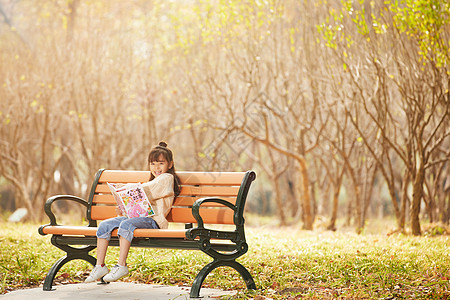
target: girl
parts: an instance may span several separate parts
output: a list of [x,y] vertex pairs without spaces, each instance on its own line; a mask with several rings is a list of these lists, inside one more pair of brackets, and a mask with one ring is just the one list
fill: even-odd
[[[137,228],[156,229],[164,229],[168,228],[168,222],[166,217],[170,210],[174,199],[180,192],[179,181],[175,171],[172,153],[165,142],[160,142],[158,146],[154,147],[149,154],[148,161],[151,173],[149,182],[143,184],[144,190],[151,203],[154,210],[155,214],[150,217],[144,217],[128,218],[123,216],[107,219],[100,223],[97,232],[97,261],[95,266],[85,281],[86,282],[93,282],[103,277],[103,281],[110,282],[115,281],[129,273],[126,261],[135,229]],[[118,232],[120,248],[118,263],[109,271],[104,263],[107,250],[112,231],[118,227]],[[116,206],[116,212],[120,215],[120,209]]]

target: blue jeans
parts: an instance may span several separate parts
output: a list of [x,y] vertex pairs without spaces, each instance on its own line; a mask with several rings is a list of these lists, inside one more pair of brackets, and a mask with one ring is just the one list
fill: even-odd
[[159,229],[158,225],[152,218],[146,217],[141,217],[129,218],[122,216],[118,217],[107,219],[101,222],[97,230],[96,236],[99,238],[105,239],[109,241],[111,237],[111,233],[114,229],[118,228],[118,235],[124,238],[130,242],[132,241],[134,235],[134,231],[136,228],[151,229]]

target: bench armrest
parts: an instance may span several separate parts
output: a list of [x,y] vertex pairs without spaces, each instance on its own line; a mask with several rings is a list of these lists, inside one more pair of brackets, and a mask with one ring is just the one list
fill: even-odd
[[199,229],[200,228],[204,228],[204,223],[202,218],[201,218],[199,210],[200,210],[200,206],[204,203],[212,202],[221,204],[225,206],[226,206],[234,211],[236,211],[236,206],[231,203],[225,200],[217,198],[212,197],[210,198],[203,198],[196,200],[192,207],[192,213],[198,224]]
[[87,208],[89,204],[88,203],[88,202],[81,198],[76,196],[70,195],[58,195],[48,198],[47,200],[44,207],[45,213],[46,213],[50,220],[50,224],[48,225],[58,225],[56,221],[56,218],[52,210],[52,204],[57,201],[67,200],[76,202],[83,205]]
[[197,222],[197,228],[191,228],[187,231],[186,236],[187,238],[192,240],[197,237],[210,239],[211,238],[229,240],[236,242],[242,238],[240,234],[236,231],[222,231],[207,229],[204,226],[204,222],[200,214],[200,209],[201,205],[205,203],[212,202],[221,204],[231,209],[236,213],[236,206],[228,201],[217,198],[212,197],[208,198],[203,198],[199,199],[193,204],[192,209],[192,213]]
[[[243,226],[243,222],[240,222],[237,218],[238,209],[235,205],[225,200],[217,198],[203,198],[197,200],[192,207],[192,213],[197,222],[197,227],[195,228],[188,229],[186,233],[186,238],[189,240],[199,239],[199,249],[216,259],[221,258],[219,259],[230,260],[235,259],[247,252],[248,248],[245,238]],[[237,229],[233,231],[215,230],[205,228],[203,220],[200,214],[200,210],[201,204],[212,202],[221,204],[233,210],[234,212],[234,222]],[[216,251],[211,243],[210,239],[228,240],[235,244],[235,250],[229,253],[223,253]]]

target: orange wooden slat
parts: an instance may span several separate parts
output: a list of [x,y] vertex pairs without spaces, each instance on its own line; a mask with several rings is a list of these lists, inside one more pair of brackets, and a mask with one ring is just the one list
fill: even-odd
[[199,186],[182,186],[181,192],[180,195],[187,195],[204,196],[202,197],[211,196],[216,196],[220,197],[225,196],[234,196],[238,195],[239,187],[235,186],[205,186],[201,185]]
[[[205,224],[233,224],[233,211],[230,209],[200,209],[200,214]],[[172,208],[171,212],[168,214],[167,219],[169,222],[180,223],[196,223],[196,221],[192,214],[192,210],[189,208],[178,208],[174,207],[176,208]]]
[[75,226],[47,226],[42,229],[43,233],[47,234],[68,235],[92,236],[96,236],[97,227]]
[[118,216],[117,215],[115,210],[115,206],[92,206],[91,209],[91,219],[94,220],[102,220],[110,218]]
[[[206,197],[207,196],[216,196],[220,197],[227,196],[235,196],[238,194],[239,188],[238,186],[209,186],[205,185],[195,186],[188,186],[182,185],[180,195],[189,195],[187,196],[193,195]],[[96,193],[105,194],[110,194],[110,188],[105,184],[98,184],[95,191]]]
[[[178,196],[174,201],[173,206],[192,206],[196,200],[197,200],[203,197],[182,197]],[[210,202],[202,204],[202,207],[224,207],[223,205],[216,203],[211,203]],[[233,204],[235,204],[236,200],[235,198],[221,197],[220,199],[226,200]]]
[[[93,202],[94,205],[104,204],[107,205],[116,205],[116,202],[111,194],[101,194],[99,195],[94,195]],[[174,201],[173,206],[192,206],[196,200],[197,200],[204,197],[177,197]],[[202,207],[224,207],[223,205],[216,203],[208,203],[210,202],[203,204]],[[235,198],[225,197],[221,197],[220,199],[226,200],[233,204],[235,204]]]
[[[211,185],[234,185],[238,186],[240,185],[245,174],[245,172],[177,172],[182,184],[187,185],[201,185],[207,183]],[[150,176],[150,171],[138,171],[116,170],[104,170],[99,180],[100,183],[109,182],[145,182],[149,180]]]
[[96,187],[95,193],[106,194],[111,193],[110,189],[109,188],[106,184],[101,184],[99,183]]
[[[48,234],[64,235],[79,236],[96,236],[97,227],[76,226],[48,226],[43,228],[43,233]],[[185,234],[186,230],[182,229],[177,230],[163,229],[136,229],[134,232],[134,237],[156,237],[179,238],[185,238]],[[117,236],[117,229],[112,231],[112,236]]]
[[[183,229],[176,230],[166,229],[135,229],[134,233],[134,237],[158,237],[179,238],[185,238],[185,235],[187,230]],[[113,236],[117,236],[117,230],[114,230],[112,233]]]
[[[205,224],[233,224],[233,211],[230,209],[204,208],[206,209],[200,209],[200,214],[203,219]],[[195,219],[192,215],[192,209],[190,208],[173,207],[169,213],[166,219],[170,222],[179,223],[196,223]],[[91,219],[96,220],[102,220],[113,217],[117,216],[114,206],[92,206],[91,211]]]
[[245,174],[245,172],[177,172],[177,173],[183,185],[201,185],[205,184],[214,185],[234,185],[238,186],[240,185]]
[[99,182],[105,183],[106,182],[124,183],[127,182],[145,182],[149,181],[150,177],[150,172],[148,171],[137,171],[115,170],[106,170],[104,171],[103,171],[99,180]]
[[102,194],[100,195],[94,195],[93,202],[93,203],[98,204],[105,204],[116,205],[116,202],[112,194]]

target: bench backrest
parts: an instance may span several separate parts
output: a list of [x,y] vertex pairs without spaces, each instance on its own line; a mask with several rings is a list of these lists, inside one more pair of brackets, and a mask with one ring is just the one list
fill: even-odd
[[[249,187],[255,176],[253,171],[246,172],[177,172],[181,182],[181,193],[174,201],[173,207],[167,218],[169,222],[180,223],[197,223],[192,214],[192,205],[197,199],[207,197],[217,197],[228,201],[236,205],[236,199],[243,203],[238,203],[242,210],[244,205]],[[116,203],[106,183],[108,182],[113,183],[147,182],[150,177],[150,171],[135,171],[107,170],[101,169],[97,173],[91,190],[87,215],[88,220],[93,221],[102,220],[116,216],[115,209]],[[234,211],[220,204],[214,203],[205,203],[200,210],[200,214],[206,224],[234,224],[235,220],[242,216],[243,211]]]

